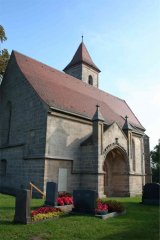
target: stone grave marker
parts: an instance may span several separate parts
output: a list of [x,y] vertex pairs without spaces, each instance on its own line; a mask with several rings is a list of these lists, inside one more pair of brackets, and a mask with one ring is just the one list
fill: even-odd
[[160,184],[156,183],[148,183],[143,187],[142,202],[143,204],[147,204],[160,205]]
[[96,191],[92,190],[74,190],[73,193],[74,208],[74,212],[92,213],[96,212],[95,211],[96,206],[96,202],[98,195]]
[[16,199],[16,203],[15,210],[14,223],[21,223],[26,224],[31,223],[31,219],[30,204],[31,195],[30,194],[30,190],[22,189],[24,190],[20,190],[17,192]]
[[56,200],[58,196],[58,188],[57,183],[53,182],[47,182],[46,191],[46,198],[45,205],[47,205],[56,206]]

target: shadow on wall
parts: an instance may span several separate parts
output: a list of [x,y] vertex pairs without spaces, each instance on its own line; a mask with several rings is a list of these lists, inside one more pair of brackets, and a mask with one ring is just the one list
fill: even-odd
[[[51,157],[56,156],[63,157],[67,158],[67,157],[72,159],[76,156],[80,156],[80,143],[84,141],[89,135],[86,136],[82,138],[77,138],[78,133],[79,132],[76,132],[77,134],[74,135],[74,131],[73,129],[69,129],[69,126],[68,129],[65,128],[60,120],[58,124],[58,127],[53,131],[52,135],[48,138],[47,143],[47,154]],[[71,131],[71,133],[68,132]]]

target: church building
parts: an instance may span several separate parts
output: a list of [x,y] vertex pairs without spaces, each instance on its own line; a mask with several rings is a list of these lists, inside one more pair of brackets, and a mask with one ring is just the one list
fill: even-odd
[[142,188],[144,184],[151,181],[149,150],[149,138],[145,133],[145,129],[125,101],[99,89],[99,75],[100,71],[93,61],[83,41],[82,41],[69,64],[64,68],[63,72],[59,71],[40,62],[15,51],[12,52],[7,68],[0,87],[0,192],[13,192],[17,189],[26,188],[30,188],[30,181],[45,192],[47,181],[55,181],[58,185],[58,191],[66,191],[72,193],[73,190],[80,189],[89,189],[98,191],[99,197],[106,196],[133,196],[142,193]]

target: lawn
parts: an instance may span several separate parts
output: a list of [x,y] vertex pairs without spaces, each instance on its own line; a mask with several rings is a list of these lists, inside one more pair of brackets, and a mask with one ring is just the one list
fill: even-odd
[[[149,206],[140,204],[141,198],[123,198],[115,199],[122,202],[125,206],[127,211],[126,215],[108,219],[109,220],[102,220],[92,216],[65,216],[58,219],[41,222],[35,224],[23,225],[19,224],[17,225],[13,224],[14,211],[15,203],[15,198],[11,196],[0,194],[0,240],[13,240],[17,239],[24,240],[91,240],[89,239],[96,240],[139,240],[139,239],[146,240],[159,240],[159,215],[158,206]],[[44,200],[32,200],[32,207],[41,206]]]

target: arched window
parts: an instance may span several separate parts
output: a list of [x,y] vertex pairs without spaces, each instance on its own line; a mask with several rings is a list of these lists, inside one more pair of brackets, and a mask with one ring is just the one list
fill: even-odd
[[0,163],[0,170],[1,176],[6,176],[7,170],[7,160],[6,159],[2,159]]
[[3,116],[3,122],[2,137],[2,144],[8,144],[9,142],[10,131],[11,125],[11,119],[12,107],[11,102],[8,102],[6,106],[5,105],[5,110]]
[[93,79],[91,75],[89,75],[88,80],[88,84],[93,85]]
[[132,160],[133,166],[132,164],[133,170],[134,171],[136,171],[136,165],[135,152],[135,143],[133,139],[132,142]]

